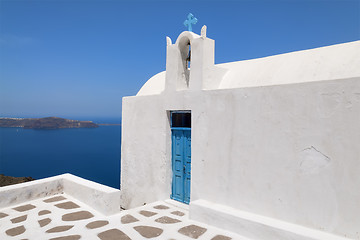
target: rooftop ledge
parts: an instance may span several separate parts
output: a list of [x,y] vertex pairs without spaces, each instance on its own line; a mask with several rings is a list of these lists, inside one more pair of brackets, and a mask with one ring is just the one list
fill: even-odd
[[0,209],[20,204],[29,201],[53,195],[65,193],[73,197],[82,202],[106,216],[112,215],[120,212],[120,190],[87,180],[68,173],[60,175],[24,183],[7,186],[0,188]]

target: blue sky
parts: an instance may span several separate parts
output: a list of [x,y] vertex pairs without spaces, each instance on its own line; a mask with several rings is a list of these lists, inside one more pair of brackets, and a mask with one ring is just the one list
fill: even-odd
[[38,1],[0,0],[0,116],[37,117],[53,116],[77,118],[110,117],[121,117],[121,97],[135,95],[148,78],[165,69],[166,51],[165,37],[169,36],[174,42],[179,34],[186,29],[183,22],[190,11],[198,18],[198,22],[192,29],[198,35],[203,24],[208,26],[207,36],[216,41],[215,58],[216,63],[244,60],[300,50],[359,40],[360,36],[360,0],[318,1],[185,1],[142,1],[88,0]]

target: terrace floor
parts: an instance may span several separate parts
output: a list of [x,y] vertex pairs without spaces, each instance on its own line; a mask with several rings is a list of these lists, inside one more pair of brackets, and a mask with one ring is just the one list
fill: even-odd
[[19,205],[6,208],[0,209],[0,239],[57,240],[74,240],[81,239],[90,240],[94,239],[109,240],[150,239],[187,239],[214,240],[245,239],[233,233],[232,233],[195,221],[189,220],[188,212],[185,208],[177,206],[170,201],[148,204],[141,207],[122,211],[117,214],[109,216],[105,216],[85,204],[66,194],[59,194],[53,196],[29,201]]

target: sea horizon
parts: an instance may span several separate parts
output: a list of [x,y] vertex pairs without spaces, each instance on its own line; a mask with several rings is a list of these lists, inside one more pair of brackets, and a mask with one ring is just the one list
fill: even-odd
[[85,121],[91,121],[98,124],[121,124],[121,116],[80,116],[56,115],[52,115],[48,114],[50,115],[30,115],[32,116],[26,115],[0,115],[0,118],[39,118],[52,117],[56,117],[74,120]]
[[[100,126],[97,128],[69,128],[49,130],[41,130],[17,128],[0,128],[0,174],[17,177],[31,177],[35,179],[39,179],[53,176],[65,173],[69,173],[115,188],[120,188],[121,134],[121,126],[117,125],[110,126]],[[122,123],[119,117],[80,117],[72,117],[67,119],[86,121],[90,121],[101,124],[105,123],[112,124]],[[27,116],[24,118],[31,118]]]

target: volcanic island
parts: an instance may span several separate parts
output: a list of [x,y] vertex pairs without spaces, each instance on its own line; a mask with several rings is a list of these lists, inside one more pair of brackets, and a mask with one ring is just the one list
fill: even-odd
[[90,121],[85,121],[73,120],[56,117],[46,117],[44,118],[0,118],[0,127],[20,127],[26,129],[52,129],[75,128],[96,128],[100,126]]

